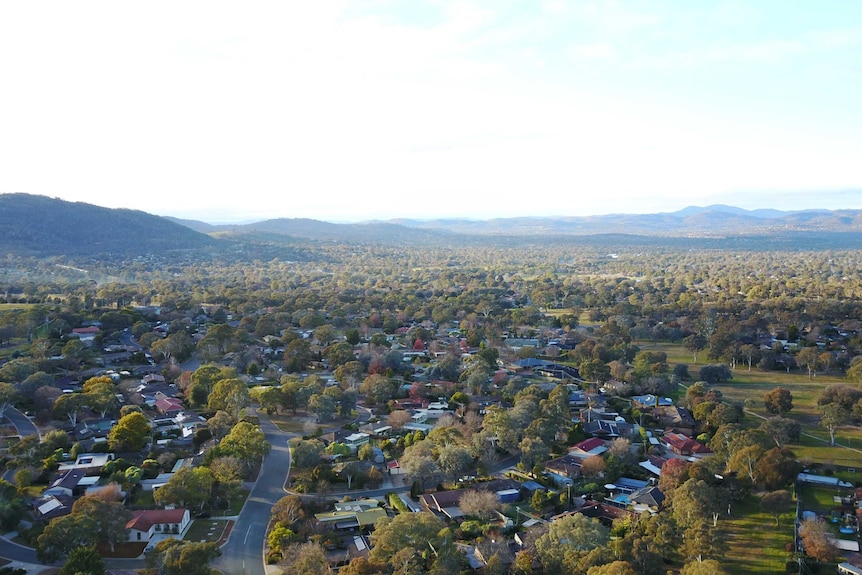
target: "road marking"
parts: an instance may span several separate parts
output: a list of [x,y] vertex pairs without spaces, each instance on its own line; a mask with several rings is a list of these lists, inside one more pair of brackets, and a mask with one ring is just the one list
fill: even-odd
[[243,544],[247,544],[247,542],[250,530],[252,526],[250,524],[249,526],[246,533]]

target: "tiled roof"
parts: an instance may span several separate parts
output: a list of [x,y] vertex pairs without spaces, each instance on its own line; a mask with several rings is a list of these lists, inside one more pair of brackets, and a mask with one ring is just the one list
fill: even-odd
[[148,531],[153,525],[160,524],[181,524],[187,511],[186,509],[176,509],[166,510],[156,509],[158,510],[142,510],[132,511],[132,517],[126,524],[126,529],[135,529],[141,531]]

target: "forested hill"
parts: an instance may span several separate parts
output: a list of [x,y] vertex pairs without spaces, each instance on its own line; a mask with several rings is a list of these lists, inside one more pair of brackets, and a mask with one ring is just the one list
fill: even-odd
[[620,233],[648,236],[708,238],[728,238],[738,236],[763,236],[793,233],[862,233],[862,210],[807,210],[803,211],[749,210],[723,205],[713,205],[704,207],[692,206],[676,212],[648,214],[614,214],[578,217],[522,217],[485,220],[451,219],[420,220],[402,219],[391,221],[411,228],[442,230],[462,234],[499,235],[586,235]]
[[0,194],[0,254],[27,256],[88,256],[97,257],[180,256],[200,258],[206,255],[246,260],[280,258],[295,260],[314,259],[307,253],[332,244],[401,247],[439,247],[450,246],[507,247],[536,245],[591,245],[614,252],[616,246],[663,246],[668,248],[735,249],[763,251],[784,250],[862,249],[862,210],[783,212],[776,210],[749,211],[727,206],[690,207],[675,213],[546,218],[516,218],[485,220],[399,220],[341,224],[298,218],[273,219],[249,224],[213,225],[197,221],[161,217],[140,211],[107,208],[28,194]]
[[142,255],[180,250],[198,249],[213,245],[216,241],[208,236],[163,218],[140,211],[104,208],[89,204],[27,194],[0,194],[0,253],[41,256],[54,255],[98,255],[105,254],[128,255]]
[[801,235],[821,237],[832,234],[862,234],[862,210],[807,210],[803,211],[749,210],[723,205],[713,205],[704,207],[692,206],[676,212],[648,214],[613,214],[592,216],[524,217],[488,219],[399,219],[347,224],[338,224],[302,218],[280,218],[245,224],[215,225],[189,220],[172,220],[204,233],[223,232],[237,235],[263,233],[321,240],[390,243],[413,243],[460,238],[464,241],[476,242],[479,237],[516,238],[543,236],[590,236],[616,234],[669,238],[696,238],[729,239]]

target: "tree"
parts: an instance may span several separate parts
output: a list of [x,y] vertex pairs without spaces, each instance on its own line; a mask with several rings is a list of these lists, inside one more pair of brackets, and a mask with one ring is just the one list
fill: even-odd
[[527,436],[519,444],[519,448],[521,452],[520,464],[524,470],[531,471],[536,465],[546,462],[550,457],[550,448],[538,437],[533,437]]
[[116,543],[127,541],[128,533],[126,525],[131,517],[130,513],[120,501],[105,500],[95,496],[84,496],[75,501],[72,508],[72,513],[87,516],[95,520],[95,541],[107,543],[113,552]]
[[235,420],[226,412],[222,411],[217,411],[212,417],[207,420],[207,426],[215,439],[219,440],[227,434],[234,424]]
[[726,505],[727,501],[726,493],[720,488],[712,485],[701,479],[691,478],[675,490],[673,496],[672,513],[682,527],[689,527],[700,521],[711,519],[714,527],[717,523],[718,518]]
[[455,479],[463,475],[474,466],[473,458],[468,449],[458,445],[449,445],[441,449],[437,461],[438,465],[443,473],[450,479]]
[[323,443],[315,439],[307,440],[295,439],[291,441],[291,453],[293,465],[300,469],[310,469],[319,464],[321,455],[323,454],[324,448]]
[[295,339],[287,345],[284,354],[285,369],[289,372],[296,373],[303,371],[307,366],[311,359],[311,354],[309,342],[303,339]]
[[459,507],[466,515],[475,517],[481,520],[486,521],[492,519],[500,508],[500,503],[495,493],[484,490],[469,490],[464,492],[459,501]]
[[512,415],[510,411],[497,405],[492,405],[486,411],[483,421],[483,427],[491,436],[496,438],[496,444],[503,449],[512,449],[518,446],[519,438],[519,431],[512,419]]
[[58,575],[104,575],[105,571],[105,565],[99,553],[92,547],[79,547],[70,551],[68,559],[58,572]]
[[828,536],[827,523],[814,518],[803,520],[799,529],[799,533],[805,553],[809,556],[823,562],[833,562],[838,556],[838,549],[833,545]]
[[803,365],[807,368],[810,381],[815,375],[820,362],[820,353],[818,347],[807,347],[800,350],[796,356],[796,360],[798,364]]
[[722,568],[719,562],[713,559],[706,559],[704,560],[691,562],[684,565],[680,572],[680,575],[728,575],[727,571]]
[[264,457],[270,452],[271,447],[260,427],[244,421],[242,421],[233,426],[229,434],[220,441],[218,448],[221,453],[236,456],[249,468],[253,467],[261,462]]
[[62,347],[62,355],[66,364],[74,369],[78,368],[81,362],[85,360],[89,355],[89,351],[83,342],[76,338],[77,339],[71,339]]
[[304,518],[305,515],[302,501],[297,495],[288,495],[279,499],[271,509],[271,516],[274,521],[291,528]]
[[241,480],[247,476],[247,468],[244,462],[238,457],[231,455],[216,457],[209,461],[207,466],[210,470],[216,482],[223,483]]
[[776,527],[780,527],[780,517],[783,513],[787,512],[791,502],[791,497],[788,491],[783,489],[766,493],[761,497],[760,507],[762,511],[772,514],[776,522]]
[[446,525],[431,512],[400,514],[392,518],[384,517],[376,523],[375,530],[371,537],[373,544],[369,559],[376,561],[390,561],[400,550],[411,549],[421,555],[429,551],[433,553],[432,549],[441,552],[444,545],[442,533]]
[[699,353],[707,347],[708,341],[703,335],[697,334],[693,334],[684,338],[682,341],[684,348],[693,354],[693,363],[697,364],[697,358]]
[[699,371],[699,379],[712,384],[718,383],[730,380],[733,376],[730,367],[724,364],[713,364],[701,367]]
[[285,567],[283,573],[288,574],[299,573],[311,575],[330,575],[332,572],[327,558],[325,549],[318,543],[310,542],[289,545],[283,552],[284,559],[281,564]]
[[214,482],[213,475],[207,467],[184,467],[175,472],[165,485],[154,491],[153,496],[156,503],[160,505],[173,504],[182,507],[195,507],[202,509],[209,498]]
[[150,349],[153,356],[160,355],[166,360],[175,360],[178,362],[184,362],[190,358],[195,349],[195,344],[186,331],[180,331],[170,335],[164,339],[156,341],[152,344]]
[[705,560],[722,558],[726,555],[727,547],[725,536],[722,531],[712,526],[706,521],[697,521],[683,532],[683,542],[680,550],[684,558],[691,562],[701,562]]
[[572,552],[582,552],[606,545],[609,540],[609,530],[601,524],[598,520],[589,518],[582,514],[571,514],[555,520],[549,524],[547,532],[536,540],[536,550],[546,572],[557,573],[564,571],[562,567],[568,554]]
[[670,498],[677,487],[683,484],[688,478],[688,461],[678,458],[670,458],[662,467],[658,483],[659,490],[667,497]]
[[181,541],[174,538],[168,538],[157,543],[147,558],[147,562],[150,567],[156,569],[161,575],[211,575],[210,563],[221,555],[216,543],[208,542],[197,542]]
[[796,477],[801,469],[801,465],[798,462],[794,453],[789,449],[776,447],[766,452],[758,461],[755,467],[755,472],[759,483],[763,485],[766,489],[773,490],[781,489],[791,483]]
[[263,409],[270,415],[274,413],[278,413],[279,409],[283,404],[284,399],[280,388],[276,386],[259,386],[252,389],[250,392],[251,397],[258,402]]
[[4,382],[0,382],[0,421],[5,417],[5,413],[8,408],[14,405],[18,398],[18,393],[14,385]]
[[591,567],[587,570],[586,575],[638,575],[638,572],[633,568],[631,564],[626,561],[614,561],[614,562],[599,566],[595,566]]
[[763,447],[757,444],[753,444],[741,448],[732,454],[728,462],[727,466],[730,471],[742,474],[749,479],[752,484],[757,484],[757,463],[764,453]]
[[65,557],[74,549],[81,547],[91,547],[95,544],[97,531],[95,519],[85,515],[73,514],[55,518],[45,528],[42,534],[38,536],[36,550],[40,562],[47,563],[52,563]]
[[314,394],[309,398],[308,405],[309,410],[316,414],[318,421],[328,421],[336,411],[336,402],[331,396],[324,394]]
[[66,416],[73,426],[77,425],[77,417],[83,408],[86,401],[82,394],[74,393],[64,393],[57,397],[53,405],[53,410],[56,417]]
[[849,423],[851,415],[850,412],[839,403],[829,403],[820,406],[820,424],[829,431],[830,439],[830,445],[835,446],[835,432],[837,428]]
[[381,374],[372,374],[365,378],[360,387],[360,390],[372,404],[384,403],[390,399],[394,392],[394,388],[392,382],[385,376]]
[[133,412],[121,418],[113,427],[108,434],[109,444],[114,451],[138,451],[144,448],[151,433],[151,428],[145,416],[139,412]]
[[783,416],[792,409],[793,405],[792,401],[793,397],[790,391],[782,387],[777,387],[765,394],[764,399],[765,408],[768,413],[775,415]]
[[795,420],[783,417],[771,417],[763,422],[759,428],[766,436],[772,439],[778,448],[782,448],[787,442],[795,442],[799,440],[801,429],[800,424]]
[[[356,357],[353,349],[353,345],[346,342],[340,342],[328,346],[324,352],[324,356],[330,364],[330,368],[334,370],[340,367],[355,361]],[[323,326],[317,330],[327,327]]]
[[420,489],[424,490],[429,485],[436,483],[442,476],[442,472],[437,464],[432,458],[430,454],[425,454],[420,451],[416,451],[412,447],[405,450],[404,456],[400,459],[399,463],[404,470],[414,481],[418,482]]
[[[833,403],[837,403],[847,410],[852,410],[854,406],[862,397],[862,390],[855,387],[843,384],[831,384],[824,388],[818,398],[817,404],[820,406]],[[862,360],[857,364],[862,365]]]
[[208,408],[212,410],[216,410],[225,411],[236,420],[241,410],[250,405],[251,400],[247,385],[237,378],[221,379],[215,383],[209,396],[207,404]]
[[599,477],[606,471],[606,464],[604,458],[598,454],[587,458],[582,461],[581,468],[581,473],[584,477],[591,478]]

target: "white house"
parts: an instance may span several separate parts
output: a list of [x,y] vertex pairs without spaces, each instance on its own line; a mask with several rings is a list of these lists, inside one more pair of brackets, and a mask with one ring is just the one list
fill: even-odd
[[185,531],[189,525],[191,520],[188,509],[156,509],[152,510],[140,510],[132,511],[132,518],[127,522],[126,527],[129,531],[129,541],[136,542],[148,542],[158,535],[172,536],[176,535],[178,539]]
[[370,435],[366,433],[361,432],[357,432],[348,436],[344,439],[344,443],[354,452],[361,446],[368,443],[370,439]]

